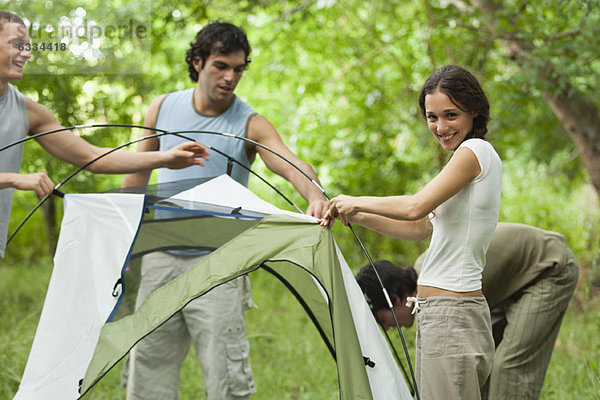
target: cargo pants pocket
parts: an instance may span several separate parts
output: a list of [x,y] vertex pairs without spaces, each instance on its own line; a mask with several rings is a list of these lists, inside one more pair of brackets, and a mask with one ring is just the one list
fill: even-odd
[[232,395],[241,397],[248,396],[256,391],[255,385],[253,379],[249,359],[249,346],[247,345],[236,343],[226,344],[227,360],[227,367],[229,378],[229,387]]

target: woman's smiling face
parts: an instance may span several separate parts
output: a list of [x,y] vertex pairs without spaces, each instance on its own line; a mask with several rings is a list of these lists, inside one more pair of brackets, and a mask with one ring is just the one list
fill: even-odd
[[466,137],[473,130],[473,121],[476,116],[473,112],[463,110],[454,103],[451,100],[447,95],[436,89],[433,93],[425,95],[425,110],[428,127],[435,137],[446,151],[454,151],[464,141]]

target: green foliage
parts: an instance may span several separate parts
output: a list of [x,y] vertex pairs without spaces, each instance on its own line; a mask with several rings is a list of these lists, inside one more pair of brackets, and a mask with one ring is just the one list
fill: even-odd
[[[340,193],[379,195],[414,193],[440,170],[447,158],[430,137],[415,102],[422,82],[434,69],[445,63],[458,63],[469,68],[481,79],[493,109],[489,137],[504,160],[505,168],[502,220],[530,223],[565,233],[587,271],[594,271],[598,250],[597,203],[586,194],[587,176],[569,138],[541,95],[544,88],[533,74],[535,63],[554,63],[560,66],[559,80],[566,79],[598,105],[597,80],[598,11],[589,1],[547,0],[536,3],[514,0],[498,7],[495,20],[458,2],[414,1],[337,2],[328,0],[299,1],[179,2],[175,8],[165,2],[154,2],[136,17],[136,24],[149,28],[150,37],[120,48],[103,36],[100,49],[106,51],[96,61],[60,54],[37,53],[24,79],[16,83],[23,92],[52,109],[64,125],[98,122],[142,124],[145,110],[156,95],[192,86],[188,76],[184,53],[198,28],[211,19],[229,20],[245,28],[253,48],[252,63],[236,93],[273,122],[292,150],[316,169],[325,190],[332,197]],[[28,21],[55,25],[66,15],[73,26],[75,14],[85,10],[88,21],[97,21],[102,28],[127,21],[131,14],[120,1],[111,0],[101,9],[122,10],[120,14],[98,18],[98,3],[91,1],[84,5],[64,2],[50,10],[40,1],[11,2],[29,11]],[[409,265],[428,243],[403,243],[357,227],[357,232],[374,259],[385,258]],[[8,250],[10,260],[47,254],[42,218],[33,219]],[[27,143],[23,172],[46,170],[57,183],[75,169],[48,156],[38,145]],[[109,148],[139,135],[139,130],[109,128],[76,131],[95,144]],[[83,173],[62,188],[66,192],[86,192],[120,186],[120,176],[99,176]],[[337,239],[354,270],[367,262],[349,229],[335,226]],[[536,48],[528,64],[520,66],[508,59],[502,43],[513,36]],[[288,182],[270,173],[260,161],[254,167],[302,208],[307,205]],[[35,203],[34,195],[17,195],[11,222],[12,229]],[[250,187],[266,199],[288,208],[269,188],[253,179]],[[48,64],[54,65],[57,71],[50,73]]]
[[[600,392],[600,366],[598,362],[599,358],[600,346],[597,340],[600,329],[600,311],[597,307],[585,313],[574,313],[572,307],[567,311],[554,350],[540,399],[597,399]],[[580,345],[586,343],[585,347]]]
[[0,366],[0,398],[13,398],[18,387],[29,352],[42,307],[45,294],[51,271],[49,263],[34,263],[32,264],[22,264],[11,267],[0,266],[0,350]]
[[[493,105],[489,136],[506,164],[502,219],[536,224],[569,234],[569,243],[585,257],[583,263],[593,267],[597,247],[590,245],[598,235],[595,216],[585,212],[598,206],[581,198],[587,179],[573,145],[543,98],[532,64],[521,67],[507,58],[502,41],[515,36],[536,48],[529,63],[559,63],[561,75],[598,105],[598,92],[586,89],[598,87],[597,43],[600,14],[590,1],[546,0],[536,4],[515,0],[498,7],[494,30],[488,16],[454,2],[420,1],[341,2],[321,0],[312,2],[226,1],[215,3],[179,2],[176,8],[164,2],[155,2],[136,17],[138,25],[149,28],[151,35],[140,42],[118,48],[104,36],[101,43],[102,56],[92,61],[64,54],[38,53],[30,63],[30,74],[17,84],[23,92],[52,109],[64,125],[104,122],[141,124],[147,106],[156,95],[192,86],[183,57],[196,31],[209,20],[220,18],[244,26],[253,47],[253,61],[236,93],[273,122],[293,151],[315,167],[328,194],[381,195],[414,193],[438,172],[446,160],[420,118],[416,97],[426,76],[443,63],[457,63],[469,67],[481,80]],[[98,21],[102,28],[123,23],[131,14],[120,1],[103,2],[103,8],[124,11],[98,19],[98,3],[91,1],[83,5],[66,2],[50,10],[40,1],[11,2],[29,9],[28,21],[56,25],[65,15],[74,26],[74,17],[84,9],[88,21]],[[408,264],[427,244],[402,243],[356,228],[374,258],[388,258]],[[48,156],[38,145],[27,143],[23,172],[45,170],[58,182],[75,169]],[[22,231],[23,240],[14,242],[8,252],[16,258],[45,255],[44,230],[39,225]],[[112,147],[140,134],[138,130],[110,128],[76,131],[98,146]],[[120,176],[99,176],[83,173],[61,189],[66,192],[85,192],[120,186]],[[367,262],[349,230],[336,226],[338,241],[354,269]],[[296,203],[307,206],[288,183],[268,172],[260,161],[254,168],[277,185]],[[33,196],[18,196],[11,221],[13,228],[35,203]],[[279,201],[262,183],[251,185],[269,201]],[[564,206],[579,218],[561,217]],[[28,224],[41,224],[41,217]],[[31,37],[41,37],[40,28]],[[529,171],[524,177],[515,171]]]
[[[600,273],[600,232],[597,197],[570,139],[542,96],[570,85],[581,92],[590,102],[599,106],[600,66],[600,14],[595,0],[494,1],[496,20],[469,6],[471,2],[427,0],[404,1],[256,0],[206,2],[180,1],[175,5],[162,1],[126,3],[120,0],[74,2],[0,1],[0,8],[16,11],[33,23],[58,25],[63,16],[73,25],[81,7],[89,23],[94,20],[104,31],[97,57],[88,58],[68,52],[37,52],[29,63],[23,81],[13,82],[26,95],[50,108],[64,126],[91,123],[143,123],[145,111],[155,95],[191,87],[184,58],[188,45],[203,24],[218,17],[243,26],[253,47],[252,64],[235,92],[273,122],[290,148],[316,169],[327,194],[380,195],[414,193],[440,171],[447,158],[430,137],[415,102],[422,83],[435,68],[448,63],[458,63],[470,69],[481,81],[493,107],[489,137],[503,159],[504,169],[501,220],[527,223],[563,233],[580,262],[580,283],[576,294],[577,314],[572,307],[566,317],[541,398],[590,398],[600,391],[597,337],[600,330],[594,280]],[[268,398],[319,399],[336,398],[337,386],[332,362],[307,320],[278,286],[259,276],[254,286],[254,295],[261,308],[247,314],[253,349],[251,354],[258,388],[282,389]],[[0,397],[9,398],[16,390],[34,332],[50,271],[46,264],[49,252],[42,214],[38,211],[8,247],[6,259],[0,262],[0,365]],[[428,244],[396,241],[355,226],[357,234],[374,259],[387,258],[400,265],[410,265]],[[52,158],[35,143],[27,142],[22,172],[47,171],[56,184],[76,169]],[[118,187],[122,177],[82,173],[61,189],[67,193],[90,192]],[[112,147],[139,136],[139,130],[107,128],[75,131],[97,146]],[[354,271],[368,262],[350,229],[335,224],[336,240]],[[270,173],[260,160],[253,167],[302,208],[307,205],[288,182]],[[16,193],[9,232],[13,230],[37,201],[32,193]],[[182,398],[194,398],[200,378],[196,361],[190,356],[184,369]],[[124,25],[132,20],[150,33],[141,39],[106,36],[106,27]],[[97,398],[120,398],[117,368],[102,382]],[[504,46],[513,37],[530,49],[530,57],[517,63],[510,59]],[[249,186],[262,197],[286,209],[290,206],[254,177]],[[554,65],[551,84],[541,82],[536,73],[538,66]],[[38,28],[31,41],[47,42],[51,35]],[[87,39],[79,37],[68,43],[80,45]],[[273,292],[277,300],[261,298]],[[57,199],[58,219],[63,204]],[[263,303],[273,312],[262,312]]]

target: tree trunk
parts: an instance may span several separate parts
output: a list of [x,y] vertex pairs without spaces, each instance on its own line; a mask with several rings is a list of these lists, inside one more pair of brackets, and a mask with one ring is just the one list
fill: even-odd
[[[551,94],[545,91],[544,96],[554,113],[573,141],[596,191],[600,197],[600,114],[597,106],[584,98],[576,88],[567,82],[559,93]],[[528,68],[522,64],[530,57],[530,52],[534,47],[532,43],[528,43],[514,39],[504,39],[506,49],[510,58],[522,67]],[[502,5],[488,0],[473,0],[473,4],[486,14],[490,19],[490,28],[494,31],[497,25],[496,14]],[[558,87],[557,79],[552,77],[555,70],[551,64],[547,64],[536,72],[539,80],[552,87]],[[508,37],[500,32],[496,32],[498,37]],[[565,77],[564,81],[569,81]]]
[[[593,185],[597,193],[600,195],[600,119],[598,108],[593,104],[581,97],[579,92],[569,88],[562,91],[559,95],[555,96],[545,93],[545,98],[565,129],[569,134],[574,143],[581,157],[583,163],[590,176]],[[573,93],[569,97],[569,90]]]

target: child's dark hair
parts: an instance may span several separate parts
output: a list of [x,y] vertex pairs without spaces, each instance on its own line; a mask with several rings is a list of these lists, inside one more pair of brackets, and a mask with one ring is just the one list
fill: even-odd
[[[386,260],[380,260],[373,263],[387,291],[390,296],[395,295],[401,299],[417,291],[417,274],[413,267],[401,268]],[[356,277],[356,279],[368,302],[373,312],[383,309],[389,308],[384,296],[380,283],[376,276],[372,266],[369,264],[361,268]]]

